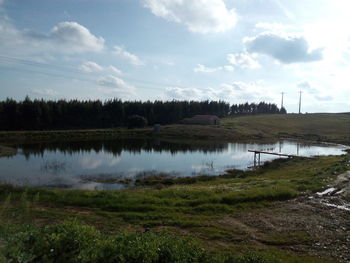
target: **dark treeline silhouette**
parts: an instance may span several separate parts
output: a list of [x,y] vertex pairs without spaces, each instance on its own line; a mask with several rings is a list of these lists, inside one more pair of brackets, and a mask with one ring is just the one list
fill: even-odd
[[212,142],[208,144],[178,143],[174,143],[166,141],[145,139],[120,139],[116,140],[77,141],[66,142],[64,141],[44,142],[32,144],[15,145],[16,148],[22,152],[24,156],[28,159],[32,156],[44,156],[44,151],[53,152],[60,152],[68,155],[72,155],[77,153],[104,152],[112,154],[115,156],[120,156],[123,151],[135,154],[139,154],[143,151],[148,152],[154,152],[175,154],[179,152],[186,153],[198,152],[211,153],[215,152],[218,153],[222,152],[227,149],[228,143]]
[[0,102],[0,130],[37,130],[62,129],[109,128],[127,126],[128,122],[130,116],[137,115],[144,117],[150,126],[156,123],[163,124],[167,124],[176,123],[182,119],[191,117],[195,115],[204,115],[208,114],[223,117],[230,115],[245,114],[271,114],[286,113],[285,108],[280,109],[274,104],[262,102],[257,104],[253,103],[248,103],[235,105],[231,105],[223,101],[179,101],[175,100],[171,101],[123,101],[118,99],[108,100],[104,102],[97,100],[80,101],[78,100],[58,100],[56,101],[34,100],[27,97],[22,101],[17,101],[12,99],[8,99]]
[[279,109],[276,104],[272,104],[263,102],[257,103],[259,104],[253,103],[247,103],[249,102],[242,104],[233,104],[230,108],[230,115],[245,114],[285,114],[287,113],[285,108],[283,108]]

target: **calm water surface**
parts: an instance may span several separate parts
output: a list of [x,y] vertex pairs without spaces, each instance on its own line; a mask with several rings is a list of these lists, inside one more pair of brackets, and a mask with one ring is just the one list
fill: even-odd
[[[0,158],[0,183],[5,183],[23,186],[32,186],[79,189],[121,189],[133,185],[133,181],[138,178],[161,173],[165,173],[171,176],[219,175],[228,169],[246,169],[253,165],[253,153],[249,153],[248,149],[262,150],[303,156],[326,155],[338,155],[343,154],[344,146],[306,144],[290,141],[281,141],[269,144],[245,143],[190,144],[182,143],[172,143],[163,141],[141,140],[132,140],[43,143],[17,146],[18,154],[12,157]],[[262,162],[277,158],[276,156],[262,155]]]

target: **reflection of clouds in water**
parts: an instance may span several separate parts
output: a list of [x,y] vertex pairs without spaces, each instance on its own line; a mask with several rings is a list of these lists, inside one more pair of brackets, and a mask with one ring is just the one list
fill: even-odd
[[91,190],[121,190],[126,188],[126,185],[124,184],[110,184],[94,182],[82,183],[80,182],[70,187],[74,189]]
[[110,167],[112,167],[118,164],[119,162],[120,164],[121,158],[117,157],[119,158],[113,157],[112,161],[111,159],[108,165]]
[[203,170],[207,170],[208,168],[208,166],[201,164],[203,165],[199,164],[196,164],[198,165],[192,165],[191,167],[193,171],[197,173],[203,171]]
[[337,154],[341,154],[344,149],[339,147],[339,149],[331,149],[328,147],[313,147],[313,149],[309,147],[307,148],[305,148],[301,147],[300,150],[299,154],[302,155],[306,156],[315,155],[328,155]]
[[66,171],[66,166],[67,166],[66,162],[62,162],[55,160],[52,161],[46,161],[42,164],[40,170],[41,168],[41,172],[42,171],[56,175],[58,175]]
[[80,163],[83,169],[90,170],[96,169],[97,168],[101,166],[103,162],[102,159],[98,159],[90,157],[85,157],[80,160]]
[[247,152],[242,152],[240,153],[231,153],[230,156],[232,160],[237,161],[242,161],[240,160],[244,161],[248,159],[246,158],[251,156],[251,153]]
[[134,174],[144,171],[144,169],[140,168],[133,167],[133,168],[128,169],[128,171],[126,172],[130,173],[134,173]]
[[[71,153],[60,149],[48,151],[43,151],[43,155],[33,155],[29,161],[19,154],[8,159],[0,158],[0,183],[14,184],[23,186],[66,187],[78,189],[118,189],[120,181],[112,179],[124,178],[133,180],[139,176],[145,177],[155,175],[185,176],[212,175],[221,174],[227,169],[246,169],[253,164],[255,154],[247,152],[249,149],[262,150],[285,153],[296,154],[298,148],[301,156],[313,155],[342,154],[342,147],[331,145],[302,144],[295,141],[284,141],[273,144],[239,143],[231,143],[221,151],[211,151],[204,148],[181,151],[174,149],[171,155],[169,151],[160,152],[161,145],[156,150],[152,148],[135,153],[130,150],[124,151],[122,146],[118,149],[119,157],[103,150],[97,153],[89,151],[76,151]],[[271,155],[261,155],[262,162],[278,158]],[[85,175],[90,180],[82,180],[81,174]],[[91,182],[96,177],[99,181]],[[83,149],[90,149],[88,145]]]
[[121,161],[121,158],[112,156],[103,156],[99,158],[93,157],[84,157],[81,159],[80,160],[80,164],[83,169],[89,170],[93,170],[98,168],[102,166],[114,167],[115,166]]

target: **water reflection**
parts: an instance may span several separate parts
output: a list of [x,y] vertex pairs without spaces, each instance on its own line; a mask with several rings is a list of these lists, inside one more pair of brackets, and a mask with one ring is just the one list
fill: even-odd
[[[136,179],[152,176],[169,176],[173,177],[222,174],[226,169],[245,169],[253,165],[253,154],[247,151],[252,149],[263,151],[305,156],[335,154],[342,154],[343,147],[337,146],[307,144],[291,141],[281,141],[269,144],[249,143],[209,143],[203,144],[183,143],[155,140],[131,139],[127,140],[88,141],[80,142],[60,142],[17,145],[18,154],[10,158],[0,158],[0,183],[6,183],[25,186],[33,186],[82,189],[100,189],[116,190],[132,186]],[[276,156],[262,155],[260,160],[263,162],[277,158]]]
[[70,155],[80,153],[85,153],[96,152],[94,153],[107,152],[115,156],[119,156],[126,151],[130,153],[139,154],[143,151],[146,152],[168,152],[174,155],[179,152],[183,153],[201,151],[204,153],[221,152],[227,150],[228,144],[224,143],[213,142],[201,144],[185,143],[176,143],[167,141],[140,139],[124,139],[120,140],[91,141],[75,142],[62,142],[40,143],[20,145],[17,145],[18,150],[28,159],[32,156],[43,156],[45,152],[59,152]]

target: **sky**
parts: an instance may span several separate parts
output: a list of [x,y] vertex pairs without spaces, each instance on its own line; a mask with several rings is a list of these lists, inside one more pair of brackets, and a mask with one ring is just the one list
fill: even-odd
[[302,91],[302,112],[350,112],[350,90],[347,86],[350,81],[350,31],[349,0],[147,0],[0,0],[0,101],[10,97],[22,101],[27,94],[30,98],[59,99],[95,99],[106,100],[116,98],[125,100],[223,100],[229,103],[259,102],[263,101],[280,105],[283,91],[284,105],[288,112],[298,112],[299,96]]

